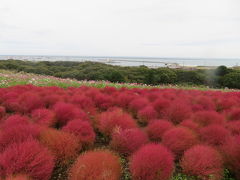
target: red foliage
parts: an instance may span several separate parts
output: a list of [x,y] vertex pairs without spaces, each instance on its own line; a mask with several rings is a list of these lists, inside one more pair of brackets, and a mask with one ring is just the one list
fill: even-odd
[[7,177],[5,180],[31,180],[31,178],[27,175],[22,174],[18,174],[16,175],[12,175]]
[[230,121],[226,123],[225,126],[232,134],[233,135],[240,135],[240,121]]
[[161,145],[155,144],[147,144],[139,149],[138,151],[133,154],[130,160],[130,172],[131,170],[133,180],[168,180],[170,179],[173,172],[174,167],[173,156],[169,150],[168,152],[168,149]]
[[224,159],[227,166],[227,168],[228,168],[236,175],[239,180],[240,176],[240,136],[236,136],[238,137],[232,138],[223,145],[221,149],[224,155]]
[[4,117],[6,113],[6,111],[5,107],[1,106],[0,107],[0,119]]
[[219,97],[216,103],[216,107],[217,111],[221,111],[219,112],[226,110],[228,110],[237,105],[237,99],[233,97],[226,97],[228,98],[224,97],[221,97],[220,99]]
[[113,104],[113,100],[111,96],[105,94],[99,93],[97,93],[94,98],[94,100],[96,107],[97,107],[102,110],[106,110],[112,106]]
[[58,102],[63,102],[64,100],[62,96],[60,95],[50,93],[50,94],[44,96],[43,99],[44,102],[46,107],[52,107]]
[[16,125],[29,124],[29,118],[27,116],[23,116],[18,114],[14,114],[16,115],[12,115],[6,118],[3,123],[2,126],[3,130],[5,127],[11,127]]
[[147,123],[151,120],[156,119],[158,115],[157,111],[152,107],[154,106],[149,105],[139,111],[137,115],[139,119],[140,122]]
[[165,117],[170,120],[175,124],[179,124],[180,123],[184,120],[190,117],[192,111],[191,111],[190,107],[186,104],[182,102],[179,100],[177,101],[173,101],[167,109],[166,109],[164,113],[165,113]]
[[210,145],[214,146],[218,146],[222,145],[228,141],[230,137],[230,132],[222,126],[218,125],[211,125],[206,127],[205,127],[200,130],[200,134],[202,142],[207,144]]
[[199,124],[198,124],[195,122],[189,119],[182,121],[179,125],[190,129],[196,132],[198,132],[200,127]]
[[164,116],[163,111],[164,113],[165,109],[169,107],[170,103],[170,101],[163,98],[159,98],[155,101],[154,101],[153,105],[155,109],[158,113],[159,118],[160,117],[163,117]]
[[213,124],[223,124],[225,121],[224,117],[220,114],[214,111],[198,111],[200,112],[196,112],[192,117],[192,120],[198,124],[202,127],[203,127]]
[[33,139],[38,137],[40,132],[40,128],[37,126],[36,125],[18,124],[19,125],[5,127],[5,129],[1,132],[0,137],[0,152],[1,152],[10,145],[14,143],[20,143],[25,141],[29,139]]
[[64,125],[68,123],[67,122],[71,120],[80,118],[84,120],[88,120],[88,118],[85,112],[83,112],[83,111],[72,104],[69,103],[59,102],[58,103],[54,105],[53,109],[56,115],[57,120],[60,125]]
[[86,121],[82,121],[81,119],[77,119],[75,120],[69,121],[66,126],[63,127],[63,131],[67,132],[72,133],[79,138],[80,142],[84,145],[89,146],[89,145],[93,145],[95,140],[95,136],[96,136],[94,131],[90,123]]
[[56,122],[55,113],[52,111],[48,109],[44,108],[40,109],[37,109],[35,110],[31,113],[32,121],[39,124],[39,125],[48,126],[46,127],[54,126]]
[[35,109],[42,108],[44,107],[44,103],[41,97],[36,93],[31,92],[27,92],[23,94],[18,98],[18,111],[22,113],[29,113],[33,110]]
[[214,103],[212,99],[208,97],[201,95],[199,97],[198,95],[195,99],[194,97],[193,104],[192,108],[194,110],[192,111],[196,111],[211,110],[215,110],[216,108]]
[[92,99],[84,95],[80,94],[76,94],[74,95],[70,98],[70,102],[76,105],[80,108],[86,110],[90,109],[96,106],[94,104],[92,100]]
[[104,180],[118,180],[120,179],[121,171],[121,167],[119,158],[110,151],[108,150],[99,150],[95,151],[89,151],[85,153],[80,155],[74,164],[70,171],[69,178],[69,180],[97,180],[95,179]]
[[147,143],[148,141],[147,135],[144,132],[137,128],[131,129],[122,130],[119,128],[115,129],[115,130],[112,135],[112,139],[110,143],[110,146],[115,150],[123,154],[128,155],[134,152],[138,149],[143,145]]
[[165,132],[162,137],[162,143],[175,153],[178,159],[181,156],[184,151],[195,145],[199,143],[199,141],[197,135],[191,130],[187,128],[181,127],[175,127]]
[[228,119],[231,120],[240,120],[240,108],[233,108],[235,109],[231,109],[229,113],[228,111]]
[[13,144],[7,148],[5,150],[1,155],[0,153],[0,173],[1,177],[4,177],[16,174],[22,173],[26,174],[33,179],[40,180],[49,180],[54,166],[54,163],[52,155],[48,152],[48,150],[35,141],[27,141],[19,144]]
[[124,112],[120,109],[115,109],[113,110],[107,111],[100,114],[99,119],[99,123],[98,127],[100,131],[106,135],[111,135],[113,131],[116,127],[120,127],[122,129],[128,129],[137,127],[136,123],[130,115]]
[[170,122],[166,120],[153,120],[155,121],[151,121],[148,126],[147,125],[146,131],[150,140],[155,141],[161,141],[163,134],[168,130],[172,128],[173,128],[173,124]]
[[60,131],[53,129],[49,128],[44,130],[40,133],[40,142],[48,148],[52,153],[56,159],[58,163],[63,164],[68,164],[71,160],[77,156],[77,152],[81,149],[81,145],[79,142],[77,137],[71,134],[66,132]]
[[127,109],[129,105],[129,104],[133,99],[135,96],[133,94],[122,92],[123,93],[119,93],[117,97],[115,99],[115,104],[119,106],[120,107]]
[[129,109],[133,112],[135,113],[147,106],[149,103],[148,99],[140,97],[133,99],[129,104]]
[[208,146],[200,145],[196,145],[185,152],[181,161],[181,166],[183,170],[183,172],[187,174],[188,175],[196,176],[204,180],[212,179],[213,180],[220,180],[222,179],[223,171],[223,161],[221,156],[220,153],[213,148]]

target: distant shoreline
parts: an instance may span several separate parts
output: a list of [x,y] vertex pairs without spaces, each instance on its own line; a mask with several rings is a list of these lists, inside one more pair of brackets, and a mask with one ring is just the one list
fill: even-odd
[[228,58],[230,59],[212,58],[170,58],[140,57],[107,57],[101,56],[37,56],[9,55],[5,55],[7,56],[0,55],[0,59],[3,60],[13,59],[16,60],[39,61],[48,61],[52,62],[57,61],[70,61],[83,62],[87,61],[103,63],[112,65],[127,66],[139,66],[144,65],[150,68],[167,67],[177,69],[200,69],[204,68],[205,69],[214,68],[223,65],[229,67],[236,67],[240,65],[240,59],[234,59]]

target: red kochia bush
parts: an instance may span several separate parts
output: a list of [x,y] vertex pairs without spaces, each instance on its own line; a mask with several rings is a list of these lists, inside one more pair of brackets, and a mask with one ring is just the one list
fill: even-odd
[[205,143],[209,145],[215,146],[219,146],[222,145],[228,141],[230,137],[230,132],[222,126],[218,125],[211,125],[201,129],[200,132],[201,140]]
[[138,116],[140,122],[147,123],[151,120],[156,119],[158,115],[157,111],[155,110],[153,106],[149,105],[139,111],[137,116]]
[[168,149],[161,145],[155,144],[147,144],[139,149],[138,151],[133,154],[130,160],[130,172],[131,170],[133,180],[168,180],[170,179],[173,172],[174,167],[173,156],[169,150],[168,152]]
[[133,99],[129,104],[129,109],[135,113],[147,106],[149,103],[148,99],[141,97],[140,97]]
[[121,167],[119,158],[110,151],[108,150],[99,150],[95,151],[89,151],[85,153],[80,155],[74,164],[70,171],[69,178],[69,180],[97,180],[95,179],[102,180],[118,180],[120,179],[121,171]]
[[53,129],[49,128],[44,130],[43,130],[40,135],[40,142],[47,147],[51,151],[55,158],[58,163],[63,164],[68,164],[71,160],[77,156],[77,152],[81,149],[81,145],[79,142],[77,137],[73,135],[66,132],[60,131]]
[[67,125],[63,127],[63,131],[67,132],[72,133],[79,138],[80,142],[84,145],[93,145],[95,140],[95,136],[96,136],[94,131],[91,125],[88,121],[84,121],[80,119],[76,119],[76,120],[69,121]]
[[147,135],[144,132],[137,128],[131,129],[121,130],[120,128],[116,128],[112,135],[112,139],[110,143],[111,147],[115,150],[123,154],[128,155],[132,153],[142,146],[143,145],[147,143],[148,141]]
[[179,124],[179,125],[190,129],[196,132],[198,132],[200,127],[200,125],[190,119],[188,119],[183,121]]
[[60,125],[64,125],[69,121],[75,119],[80,118],[84,120],[88,120],[88,118],[85,112],[83,112],[83,111],[72,104],[62,102],[58,102],[60,103],[55,104],[53,108],[55,113],[56,113],[56,117]]
[[150,140],[155,141],[161,141],[162,137],[165,132],[173,127],[173,124],[170,122],[166,120],[153,120],[155,121],[151,121],[148,126],[147,125],[146,131]]
[[203,127],[213,124],[223,124],[225,120],[224,121],[224,117],[220,114],[214,111],[201,111],[194,113],[194,115],[192,116],[192,120],[198,124],[199,124],[199,126]]
[[185,152],[182,159],[180,163],[184,173],[188,174],[186,175],[196,176],[204,180],[212,179],[213,180],[221,180],[223,172],[223,161],[221,156],[218,151],[211,147],[202,145],[196,145]]
[[123,108],[127,109],[129,105],[129,104],[132,100],[134,97],[134,95],[130,93],[122,92],[123,93],[119,93],[114,99],[116,105]]
[[191,130],[187,128],[181,127],[176,127],[169,130],[164,133],[162,139],[162,143],[175,153],[177,156],[177,157],[181,156],[183,152],[199,142],[197,135]]
[[212,99],[206,96],[199,95],[201,96],[198,96],[193,99],[193,103],[192,107],[193,111],[209,110],[215,110],[216,108],[214,103]]
[[48,109],[44,108],[40,109],[37,109],[35,110],[31,113],[32,121],[40,125],[47,126],[47,127],[54,126],[54,125],[56,122],[55,113],[52,111]]
[[166,118],[170,120],[175,124],[179,124],[181,122],[185,119],[189,118],[190,114],[191,116],[191,111],[190,107],[186,104],[182,102],[180,100],[178,101],[173,101],[171,105],[164,111],[165,115]]
[[229,111],[231,112],[228,112],[228,119],[231,120],[240,120],[240,108],[234,108]]
[[6,113],[6,111],[5,107],[1,106],[0,107],[0,119],[4,117]]
[[122,129],[128,129],[137,127],[136,123],[130,115],[124,112],[120,109],[113,109],[115,110],[103,112],[99,117],[99,124],[98,126],[100,131],[106,135],[110,135],[113,132],[114,128],[119,127]]
[[1,132],[0,139],[0,152],[4,151],[5,148],[14,143],[20,143],[25,141],[29,139],[33,139],[38,137],[40,132],[40,128],[36,125],[30,125],[21,124],[10,127],[5,127],[5,129]]
[[164,115],[163,113],[165,110],[166,109],[169,107],[170,103],[170,101],[163,98],[158,98],[157,100],[153,102],[153,105],[158,114],[158,115],[161,119]]
[[224,144],[221,148],[222,152],[223,152],[224,158],[227,168],[228,168],[236,175],[239,180],[240,178],[240,136],[235,136],[237,137],[232,138]]
[[7,177],[5,180],[31,180],[31,178],[27,175],[22,174],[18,174],[16,175],[12,175]]
[[28,141],[18,144],[13,144],[7,148],[6,149],[1,155],[0,153],[0,173],[1,177],[4,177],[16,174],[22,173],[26,174],[33,179],[40,180],[46,180],[50,179],[50,178],[54,165],[53,157],[52,156],[47,149],[43,147],[38,143],[35,141]]
[[22,113],[29,113],[33,110],[35,109],[44,107],[44,103],[41,97],[36,93],[31,92],[27,92],[23,94],[18,98],[19,107],[18,105],[18,111]]
[[225,124],[225,126],[232,134],[233,135],[240,135],[240,120],[238,121],[230,121]]
[[4,130],[5,127],[10,127],[18,125],[28,124],[29,122],[29,118],[26,116],[24,116],[17,114],[13,115],[10,116],[6,118],[8,119],[5,119],[2,125]]

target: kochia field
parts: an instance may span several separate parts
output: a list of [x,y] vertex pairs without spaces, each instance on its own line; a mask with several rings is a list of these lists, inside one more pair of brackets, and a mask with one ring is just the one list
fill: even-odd
[[207,180],[223,180],[226,169],[234,180],[240,179],[240,92],[207,91],[171,89],[134,89],[106,87],[101,89],[83,86],[78,88],[40,87],[29,85],[23,86],[14,86],[0,89],[0,173],[1,179],[12,180],[39,180],[58,179],[81,180],[117,180],[122,179],[145,180],[170,180],[178,174],[194,179]]

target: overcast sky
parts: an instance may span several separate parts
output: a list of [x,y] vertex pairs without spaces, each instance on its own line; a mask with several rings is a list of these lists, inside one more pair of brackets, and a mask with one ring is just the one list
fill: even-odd
[[240,58],[240,0],[0,0],[0,55],[72,55],[95,56],[137,56],[166,57],[201,57]]

